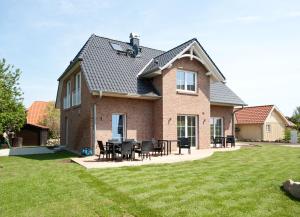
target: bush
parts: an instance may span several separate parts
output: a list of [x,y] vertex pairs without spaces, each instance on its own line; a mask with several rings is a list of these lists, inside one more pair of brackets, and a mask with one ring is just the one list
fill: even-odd
[[284,133],[284,140],[285,142],[289,142],[291,138],[291,130],[290,129],[286,129]]

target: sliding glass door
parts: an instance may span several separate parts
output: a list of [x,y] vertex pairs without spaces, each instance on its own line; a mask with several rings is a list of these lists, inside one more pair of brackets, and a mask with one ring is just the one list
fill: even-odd
[[189,138],[190,142],[192,147],[196,147],[197,139],[197,118],[196,116],[186,115],[179,115],[181,116],[177,116],[177,138]]
[[123,141],[125,139],[126,135],[126,118],[124,114],[113,114],[112,117],[112,139],[118,139],[119,141]]
[[210,119],[211,135],[211,136],[216,137],[222,137],[223,135],[223,118],[219,117],[211,117]]

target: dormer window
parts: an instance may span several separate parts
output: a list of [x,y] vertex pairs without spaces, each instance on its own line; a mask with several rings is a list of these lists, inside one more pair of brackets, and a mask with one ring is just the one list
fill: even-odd
[[178,91],[185,91],[196,92],[197,80],[196,78],[197,76],[196,72],[187,71],[183,70],[178,70],[176,74],[176,86]]

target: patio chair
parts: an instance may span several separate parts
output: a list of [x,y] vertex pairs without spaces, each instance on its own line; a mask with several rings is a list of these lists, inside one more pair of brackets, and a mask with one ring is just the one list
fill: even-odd
[[136,149],[135,152],[139,154],[140,157],[141,155],[142,161],[145,157],[148,158],[148,156],[151,161],[151,158],[150,153],[154,151],[153,142],[151,141],[142,141],[141,147],[140,149]]
[[122,144],[120,149],[115,151],[117,152],[116,153],[120,154],[122,158],[125,158],[125,156],[128,161],[129,157],[131,159],[133,159],[133,145],[132,141],[124,141]]
[[220,144],[222,146],[220,147],[225,147],[225,144],[224,137],[215,137],[214,140],[214,147],[217,148],[217,144]]
[[165,142],[161,140],[155,141],[157,140],[154,140],[152,141],[153,145],[153,149],[155,154],[157,153],[161,155],[159,156],[162,156],[165,148],[165,144],[164,144]]
[[112,151],[111,149],[107,149],[106,146],[105,148],[102,141],[97,141],[100,151],[99,155],[99,159],[101,158],[101,154],[102,154],[104,159],[104,155],[106,157],[107,159],[109,155],[114,153]]
[[191,146],[189,138],[179,138],[178,144],[179,150],[179,154],[181,154],[181,149],[188,149],[188,153],[191,154]]
[[226,147],[229,142],[231,145],[231,147],[235,147],[235,137],[232,135],[227,135],[226,140]]

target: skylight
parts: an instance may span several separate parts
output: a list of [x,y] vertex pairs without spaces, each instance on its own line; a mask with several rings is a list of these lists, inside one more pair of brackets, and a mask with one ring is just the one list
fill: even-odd
[[113,49],[119,51],[123,51],[124,53],[123,47],[122,49],[121,45],[114,43],[110,42],[112,43],[110,43]]

